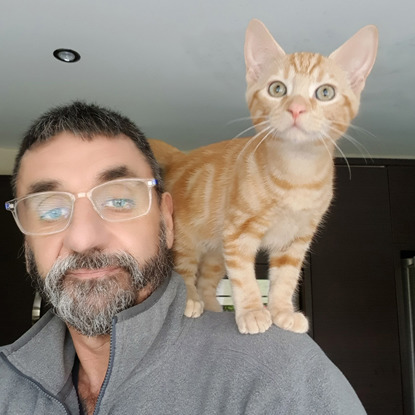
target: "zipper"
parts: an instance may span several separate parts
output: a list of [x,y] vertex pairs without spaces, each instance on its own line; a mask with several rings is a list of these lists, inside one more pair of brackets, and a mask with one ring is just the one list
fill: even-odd
[[111,375],[113,367],[113,363],[115,350],[115,337],[116,331],[115,326],[117,322],[117,318],[116,315],[113,319],[110,336],[110,353],[109,362],[105,377],[99,393],[96,405],[94,410],[93,415],[98,415],[99,411],[99,408],[109,382],[109,379]]
[[3,353],[0,353],[0,356],[12,370],[20,376],[27,380],[30,383],[35,386],[36,389],[40,391],[49,398],[50,398],[55,402],[64,410],[66,414],[70,415],[70,412],[64,403],[60,401],[57,397],[53,395],[45,389],[38,382],[24,374],[11,363]]

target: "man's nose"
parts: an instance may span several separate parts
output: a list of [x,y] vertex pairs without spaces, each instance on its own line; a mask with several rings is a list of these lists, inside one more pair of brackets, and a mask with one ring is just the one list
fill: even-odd
[[94,208],[91,202],[86,198],[80,198],[75,201],[73,214],[71,222],[65,231],[64,244],[66,248],[73,252],[84,252],[93,249],[100,249],[105,248],[109,234],[107,229],[108,223],[101,218]]

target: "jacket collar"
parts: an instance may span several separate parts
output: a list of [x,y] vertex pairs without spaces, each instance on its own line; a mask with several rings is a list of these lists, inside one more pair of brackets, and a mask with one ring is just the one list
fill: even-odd
[[[186,288],[181,277],[174,272],[171,277],[157,290],[143,302],[116,315],[113,321],[113,331],[111,335],[113,369],[110,379],[119,380],[135,368],[146,357],[146,367],[157,359],[157,355],[178,337],[186,320],[183,315],[186,301]],[[71,337],[65,324],[50,311],[16,342],[4,348],[3,351],[10,363],[25,375],[33,379],[56,396],[61,395],[73,383],[71,374],[74,362],[75,352]],[[159,336],[162,331],[163,335]]]

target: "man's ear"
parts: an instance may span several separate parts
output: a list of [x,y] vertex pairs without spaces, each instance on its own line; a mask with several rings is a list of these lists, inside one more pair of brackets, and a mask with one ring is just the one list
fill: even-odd
[[167,192],[162,194],[161,207],[161,213],[164,221],[166,232],[166,242],[169,249],[173,246],[174,234],[173,210],[173,200],[171,194]]

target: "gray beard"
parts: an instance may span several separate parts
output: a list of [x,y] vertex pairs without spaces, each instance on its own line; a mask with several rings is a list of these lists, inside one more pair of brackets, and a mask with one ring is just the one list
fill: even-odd
[[[63,259],[58,259],[44,278],[39,274],[33,253],[26,245],[26,255],[28,271],[38,290],[44,299],[53,306],[55,314],[81,334],[92,337],[109,334],[111,330],[112,320],[117,313],[136,305],[138,291],[146,287],[150,287],[152,292],[158,288],[170,275],[173,266],[171,253],[166,244],[165,232],[163,224],[161,224],[158,252],[141,267],[133,256],[126,252],[122,251],[110,254],[97,250],[93,250],[83,253],[75,253]],[[116,267],[122,270],[118,273],[104,278],[83,280],[65,276],[68,272],[80,269],[99,269],[105,267]]]

